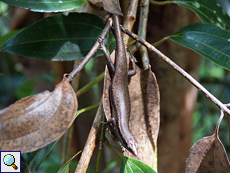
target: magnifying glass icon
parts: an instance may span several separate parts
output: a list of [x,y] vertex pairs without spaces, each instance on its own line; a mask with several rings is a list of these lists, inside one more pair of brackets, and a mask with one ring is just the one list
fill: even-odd
[[4,164],[8,166],[12,166],[16,171],[18,168],[15,164],[15,159],[13,155],[9,154],[8,154],[4,156],[3,160]]

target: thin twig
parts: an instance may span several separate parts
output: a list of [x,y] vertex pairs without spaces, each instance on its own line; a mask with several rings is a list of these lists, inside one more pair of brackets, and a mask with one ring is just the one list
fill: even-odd
[[128,48],[129,52],[133,55],[137,50],[138,52],[138,49],[136,45],[129,46],[129,50]]
[[97,109],[99,107],[99,103],[92,105],[84,108],[77,111],[75,118],[80,114],[85,112],[88,111],[95,109]]
[[[75,92],[77,92],[79,88],[80,81],[81,75],[81,73],[77,73],[77,74],[71,82],[71,86],[72,86]],[[77,60],[75,61],[74,62],[73,69],[77,68],[79,65],[79,63],[80,65],[82,60]]]
[[[140,17],[138,30],[138,34],[142,39],[146,39],[147,25],[149,9],[149,0],[141,0],[140,7]],[[138,49],[139,48],[141,55],[142,60],[143,68],[146,69],[149,67],[149,60],[147,48],[139,43],[137,45]]]
[[101,102],[97,112],[92,126],[86,142],[83,152],[80,159],[77,167],[75,171],[75,173],[85,173],[87,169],[95,147],[98,133],[101,125],[101,121],[103,116],[103,107]]
[[21,154],[21,159],[22,161],[25,165],[27,169],[28,173],[31,173],[31,171],[26,161]]
[[[63,164],[66,163],[70,157],[70,152],[72,147],[73,133],[74,129],[74,125],[73,123],[70,127],[65,133],[61,139],[61,165],[65,165]],[[81,73],[79,72],[72,81],[71,84],[71,85],[75,92],[78,90],[80,81],[80,77]],[[81,60],[76,60],[75,62],[74,60],[74,64],[73,67],[75,68],[80,64]]]
[[[102,126],[101,129],[101,134],[99,143],[99,147],[98,152],[96,166],[95,173],[98,173],[100,169],[100,166],[102,154],[103,145],[105,138],[105,126]],[[103,116],[102,122],[103,122],[107,121],[105,120],[105,116]]]
[[83,69],[83,68],[91,58],[96,52],[98,49],[100,45],[100,43],[98,43],[102,41],[106,38],[105,37],[109,31],[111,27],[112,23],[112,19],[109,18],[107,23],[103,31],[94,45],[90,51],[81,62],[78,67],[73,70],[67,77],[67,78],[70,82],[76,75],[79,71]]
[[111,13],[108,13],[103,19],[104,24],[111,16]]
[[101,44],[101,47],[103,51],[105,58],[106,56],[107,66],[109,70],[110,76],[111,78],[112,76],[112,79],[115,72],[115,68],[112,61],[111,60],[109,53],[106,48],[103,42]]
[[[230,116],[227,116],[227,119],[229,125],[230,123]],[[229,103],[225,105],[228,107],[230,107],[230,103]],[[229,134],[229,143],[230,141],[230,132]],[[229,127],[229,132],[230,130],[230,125]]]
[[230,114],[230,110],[221,102],[214,96],[205,88],[190,75],[186,72],[180,67],[166,56],[149,43],[146,41],[142,39],[135,34],[130,31],[126,30],[122,25],[121,27],[122,31],[134,39],[139,42],[143,45],[147,47],[149,50],[149,51],[153,52],[164,61],[182,75],[190,82],[202,92],[215,104],[221,109],[225,111],[229,116]]
[[[124,24],[123,24],[125,28],[129,28],[127,29],[132,30],[134,22],[135,22],[136,18],[136,13],[138,4],[138,0],[134,0],[130,1],[130,5],[129,3],[127,14],[124,21]],[[127,45],[129,40],[129,37],[125,35],[123,35],[124,45]]]

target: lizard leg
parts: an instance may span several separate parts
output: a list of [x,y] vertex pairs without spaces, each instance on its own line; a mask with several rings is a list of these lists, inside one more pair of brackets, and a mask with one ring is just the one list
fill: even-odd
[[111,117],[113,118],[111,118],[104,123],[104,125],[109,127],[110,131],[114,131],[116,128],[116,123],[117,125],[115,118]]
[[109,70],[110,76],[112,79],[115,73],[115,68],[113,63],[107,50],[103,42],[99,43],[101,44],[101,47],[103,51],[106,58],[108,68]]
[[128,76],[130,77],[135,75],[136,74],[136,70],[135,57],[134,59],[133,55],[130,54],[129,56],[131,60],[132,66],[132,70],[128,70]]

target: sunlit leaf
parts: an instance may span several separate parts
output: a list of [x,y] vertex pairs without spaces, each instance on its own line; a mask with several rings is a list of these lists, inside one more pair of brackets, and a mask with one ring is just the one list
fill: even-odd
[[[76,60],[83,59],[96,42],[98,37],[101,33],[103,31],[104,25],[101,18],[97,17],[97,16],[85,13],[72,13],[67,16],[60,14],[54,15],[47,18],[41,20],[25,29],[10,39],[4,44],[0,48],[1,51],[16,54],[22,56],[35,58],[43,60],[59,61]],[[98,51],[95,56],[102,55],[102,51]]]
[[126,157],[120,154],[121,158],[122,158],[120,172],[123,173],[132,173],[136,172],[145,173],[157,173],[154,169],[140,161],[135,159]]
[[230,31],[221,29],[215,25],[202,23],[197,23],[199,24],[191,24],[187,26],[182,28],[174,34],[168,37],[170,39],[179,44],[193,50],[208,59],[214,62],[220,66],[226,69],[230,70],[230,48],[229,50],[230,44]]
[[63,135],[70,126],[75,117],[77,109],[77,101],[75,93],[65,76],[62,81],[57,85],[53,92],[45,91],[36,95],[24,98],[16,102],[8,107],[4,109],[0,110],[0,151],[20,151],[23,153],[31,152],[42,148],[55,141]]
[[14,30],[1,37],[0,38],[0,46],[2,46],[5,42],[18,33],[23,29],[18,29],[20,30]]
[[33,11],[42,12],[57,12],[73,10],[74,8],[78,8],[82,6],[86,1],[87,0],[2,0],[2,2],[4,2],[10,5],[15,6]]
[[190,9],[191,10],[196,13],[199,18],[205,23],[211,23],[216,25],[224,29],[230,29],[230,19],[228,15],[224,10],[225,9],[221,8],[219,4],[214,0],[177,0],[172,2]]

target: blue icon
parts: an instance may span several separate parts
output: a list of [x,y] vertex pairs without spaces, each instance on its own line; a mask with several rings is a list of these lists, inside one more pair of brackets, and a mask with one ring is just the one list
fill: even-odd
[[15,164],[15,159],[13,155],[9,154],[8,154],[4,156],[3,160],[4,164],[8,166],[12,166],[16,171],[18,168]]

